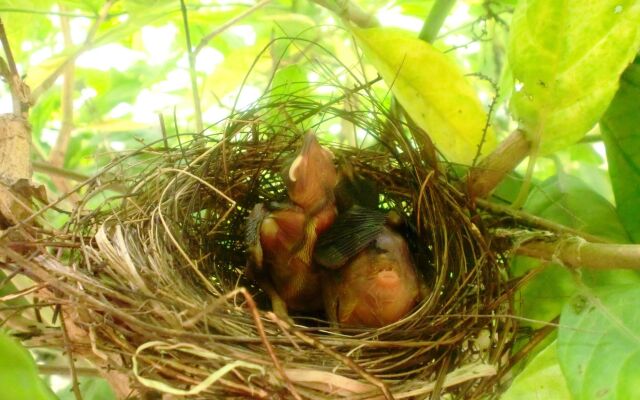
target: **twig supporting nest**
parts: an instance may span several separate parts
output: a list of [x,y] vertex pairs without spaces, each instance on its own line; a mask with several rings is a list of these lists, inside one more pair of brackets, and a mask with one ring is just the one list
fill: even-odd
[[[493,316],[510,314],[510,302],[504,277],[504,259],[494,251],[481,222],[467,210],[464,196],[448,183],[447,176],[425,161],[426,145],[381,106],[365,84],[349,92],[350,103],[355,95],[360,108],[343,111],[340,98],[322,103],[300,97],[265,103],[266,96],[248,111],[230,116],[222,133],[189,140],[179,135],[124,156],[87,184],[83,203],[74,213],[65,233],[43,239],[56,254],[41,252],[25,258],[7,249],[4,254],[34,279],[47,285],[46,301],[63,305],[71,352],[98,360],[103,370],[115,369],[134,378],[135,385],[171,394],[187,394],[203,398],[235,396],[314,398],[402,398],[447,391],[470,397],[480,395],[481,381],[494,374],[508,352],[515,327],[510,319]],[[358,172],[382,187],[382,206],[404,214],[412,227],[409,237],[418,269],[433,292],[411,314],[397,323],[378,329],[338,329],[322,320],[322,315],[296,317],[297,325],[292,327],[269,312],[263,294],[242,274],[246,260],[243,233],[247,212],[258,202],[280,201],[286,196],[279,174],[306,129],[322,132],[333,122],[347,120],[370,135],[369,144],[358,148],[328,143],[339,159],[349,159]],[[64,340],[59,333],[34,332],[31,344],[63,347]],[[97,196],[104,196],[103,207],[93,210],[87,205]],[[273,113],[285,109],[289,118],[284,121]]]

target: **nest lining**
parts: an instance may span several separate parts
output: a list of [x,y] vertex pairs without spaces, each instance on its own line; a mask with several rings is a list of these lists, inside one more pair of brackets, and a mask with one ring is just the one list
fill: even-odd
[[[105,368],[124,372],[138,385],[171,394],[189,394],[198,398],[239,397],[363,398],[424,396],[434,390],[472,398],[492,390],[491,376],[507,356],[514,326],[511,321],[490,316],[509,314],[510,305],[503,276],[504,259],[493,250],[479,220],[473,223],[462,194],[449,183],[447,176],[425,161],[423,134],[403,125],[366,91],[350,93],[359,97],[361,109],[345,112],[339,102],[325,103],[290,98],[268,109],[261,106],[230,116],[222,133],[186,139],[187,135],[165,139],[119,159],[91,182],[67,229],[66,238],[78,244],[78,249],[59,251],[57,257],[42,254],[36,258],[41,278],[56,278],[50,298],[69,306],[66,317],[81,334],[72,335],[73,349],[80,354],[91,354],[103,360]],[[418,270],[433,292],[405,319],[380,329],[335,328],[322,319],[322,315],[297,317],[295,328],[268,312],[269,304],[256,286],[243,275],[246,256],[243,240],[246,215],[257,202],[282,201],[287,195],[278,174],[298,146],[304,129],[321,131],[331,120],[346,120],[375,138],[368,146],[358,148],[324,142],[341,159],[349,159],[356,169],[382,187],[384,207],[399,210],[415,227],[411,242]],[[298,112],[295,124],[274,124],[268,112],[283,105]],[[98,195],[105,196],[104,207],[92,211],[86,204]]]

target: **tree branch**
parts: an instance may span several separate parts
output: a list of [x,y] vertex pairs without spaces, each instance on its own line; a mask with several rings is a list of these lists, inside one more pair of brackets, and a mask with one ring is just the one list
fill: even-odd
[[516,248],[517,254],[560,263],[566,267],[573,268],[601,269],[605,270],[622,268],[640,270],[640,245],[628,244],[617,244],[595,243],[590,242],[578,237],[573,236],[564,238],[556,237],[548,239],[540,238],[526,241]]
[[314,3],[335,13],[342,18],[349,21],[362,28],[374,27],[379,25],[377,18],[372,14],[367,13],[356,4],[349,0],[312,0]]
[[531,149],[531,142],[527,139],[524,131],[518,129],[513,132],[503,141],[498,146],[493,152],[488,155],[476,166],[471,169],[467,177],[467,189],[470,199],[487,197],[504,178],[510,172],[526,157],[528,156]]
[[19,75],[4,26],[1,17],[0,20],[0,41],[4,50],[7,60],[5,65],[2,59],[3,64],[0,71],[7,82],[12,96],[13,108],[13,114],[19,117],[26,117],[30,105],[29,96],[29,88],[24,83]]
[[[61,99],[62,121],[58,136],[49,157],[52,165],[61,168],[64,166],[64,162],[73,127],[73,95],[75,79],[75,63],[66,63],[63,73],[63,80],[61,94]],[[60,21],[65,49],[71,48],[73,45],[69,20],[68,16],[61,16]],[[70,192],[70,187],[67,181],[63,178],[59,176],[52,176],[52,180],[60,192],[65,193]],[[61,10],[65,12],[64,5],[60,4]]]
[[456,0],[436,0],[429,13],[424,23],[420,33],[419,38],[429,43],[433,43],[437,36],[447,16],[448,16],[456,2]]
[[77,49],[75,53],[71,55],[56,69],[36,88],[33,91],[30,98],[32,104],[34,104],[39,97],[54,84],[57,79],[64,71],[67,65],[74,62],[80,55],[91,48],[94,37],[100,25],[106,20],[109,15],[108,12],[111,7],[117,0],[106,0],[99,12],[98,16],[90,28],[86,37],[83,45]]

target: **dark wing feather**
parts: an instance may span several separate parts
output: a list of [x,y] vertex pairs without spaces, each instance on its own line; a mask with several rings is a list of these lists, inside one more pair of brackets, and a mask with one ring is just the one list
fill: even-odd
[[323,267],[334,269],[342,267],[349,259],[357,254],[368,246],[381,232],[386,220],[386,213],[382,211],[365,208],[358,206],[354,206],[342,214],[338,215],[332,226],[319,237],[314,253],[314,260]]

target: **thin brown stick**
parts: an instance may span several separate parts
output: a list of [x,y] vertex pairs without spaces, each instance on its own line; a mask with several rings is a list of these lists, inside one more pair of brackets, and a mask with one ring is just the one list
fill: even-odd
[[295,399],[302,400],[300,396],[287,376],[274,351],[268,339],[264,330],[264,326],[260,317],[257,306],[250,293],[243,286],[238,291],[244,296],[254,321],[257,330],[274,365],[276,369],[284,381],[290,393]]
[[79,387],[78,375],[75,366],[75,362],[73,357],[74,351],[71,344],[68,332],[66,325],[65,317],[63,312],[60,313],[61,319],[61,324],[64,342],[67,353],[69,364],[69,370],[71,375],[72,381],[72,387],[76,400],[83,400],[82,394]]
[[28,89],[19,76],[16,64],[4,26],[2,19],[0,17],[0,41],[4,50],[7,60],[7,65],[8,71],[1,71],[7,74],[4,78],[6,79],[12,96],[13,110],[14,115],[20,116],[26,113],[29,107],[28,94]]
[[531,227],[546,230],[560,234],[564,233],[580,237],[594,243],[610,243],[611,241],[601,237],[586,233],[581,231],[528,213],[522,211],[516,210],[511,207],[493,203],[483,199],[476,199],[476,204],[481,208],[491,212],[497,215],[506,215],[514,219],[514,221]]
[[59,176],[80,182],[87,181],[90,177],[86,175],[81,174],[77,172],[55,166],[50,163],[42,161],[33,161],[32,165],[35,171]]

